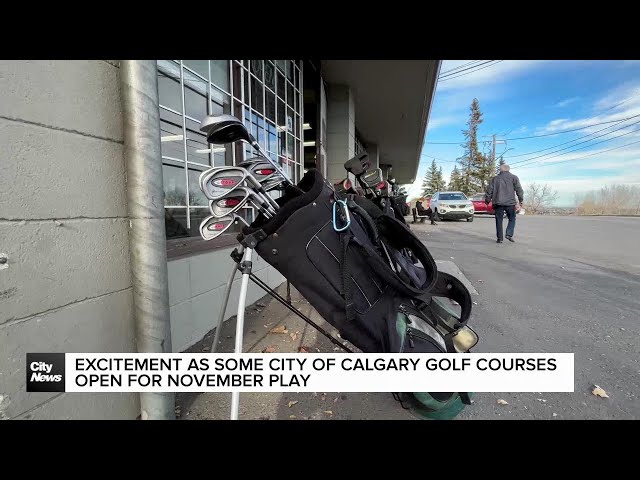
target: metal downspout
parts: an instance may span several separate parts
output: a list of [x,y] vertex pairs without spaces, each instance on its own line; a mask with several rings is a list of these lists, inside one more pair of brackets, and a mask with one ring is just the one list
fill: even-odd
[[[170,323],[165,228],[163,177],[161,155],[157,65],[156,60],[122,60],[120,71],[121,91],[124,125],[124,146],[128,203],[128,214],[130,221],[129,243],[133,283],[134,317],[136,328],[137,351],[141,353],[172,353]],[[171,393],[157,393],[145,392],[140,394],[141,419],[158,420],[175,419],[175,395]]]

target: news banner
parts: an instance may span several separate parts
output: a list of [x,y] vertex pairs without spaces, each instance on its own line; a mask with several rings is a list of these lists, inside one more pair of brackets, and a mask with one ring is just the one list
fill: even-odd
[[415,354],[323,353],[243,353],[239,354],[181,353],[26,353],[26,391],[35,392],[291,392],[399,392],[404,391],[457,392],[574,392],[574,353]]

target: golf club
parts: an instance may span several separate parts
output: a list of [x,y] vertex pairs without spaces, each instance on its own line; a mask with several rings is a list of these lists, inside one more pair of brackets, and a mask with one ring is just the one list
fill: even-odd
[[235,222],[235,218],[232,216],[227,216],[220,218],[209,216],[201,222],[199,229],[201,235],[204,240],[212,240],[218,237],[230,228]]
[[260,196],[253,190],[245,186],[241,185],[236,188],[236,189],[243,193],[242,194],[247,196],[248,199],[251,199],[253,205],[260,210],[263,214],[269,218],[272,218],[277,212]]
[[224,167],[215,167],[205,171],[200,175],[199,180],[200,188],[209,200],[216,200],[223,197],[243,182],[247,180],[272,207],[274,213],[279,207],[275,200],[266,193],[259,182],[244,168],[236,166],[226,166]]
[[243,191],[239,189],[235,189],[226,196],[217,200],[211,200],[209,205],[212,215],[217,218],[221,218],[234,213],[244,206],[250,198],[247,191]]
[[200,130],[206,134],[208,143],[215,144],[222,144],[233,143],[237,141],[244,141],[248,143],[258,151],[282,176],[285,182],[292,187],[300,190],[289,178],[281,166],[271,159],[269,155],[260,145],[248,130],[242,121],[232,115],[226,114],[216,116],[207,116],[201,123]]

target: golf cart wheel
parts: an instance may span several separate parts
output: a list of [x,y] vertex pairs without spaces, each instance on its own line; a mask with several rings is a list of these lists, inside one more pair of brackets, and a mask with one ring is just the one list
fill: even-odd
[[469,217],[467,218],[467,222],[473,222],[474,218],[472,215],[471,217]]
[[440,216],[439,215],[437,209],[434,213],[433,219],[437,222],[441,220]]

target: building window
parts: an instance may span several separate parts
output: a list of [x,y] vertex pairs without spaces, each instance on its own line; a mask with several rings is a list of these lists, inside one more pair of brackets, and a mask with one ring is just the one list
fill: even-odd
[[[303,150],[302,133],[303,101],[301,89],[303,75],[302,62],[289,60],[158,60],[158,79],[161,129],[161,145],[164,181],[166,233],[167,239],[187,237],[199,237],[199,224],[210,214],[207,200],[198,187],[198,176],[213,166],[235,165],[259,154],[246,144],[226,145],[209,145],[199,130],[200,122],[208,115],[231,114],[242,120],[261,145],[295,182],[300,180],[303,170]],[[238,213],[248,222],[252,222],[254,212],[249,206]],[[236,236],[237,229],[226,233]],[[279,195],[274,192],[270,193],[275,198]]]

